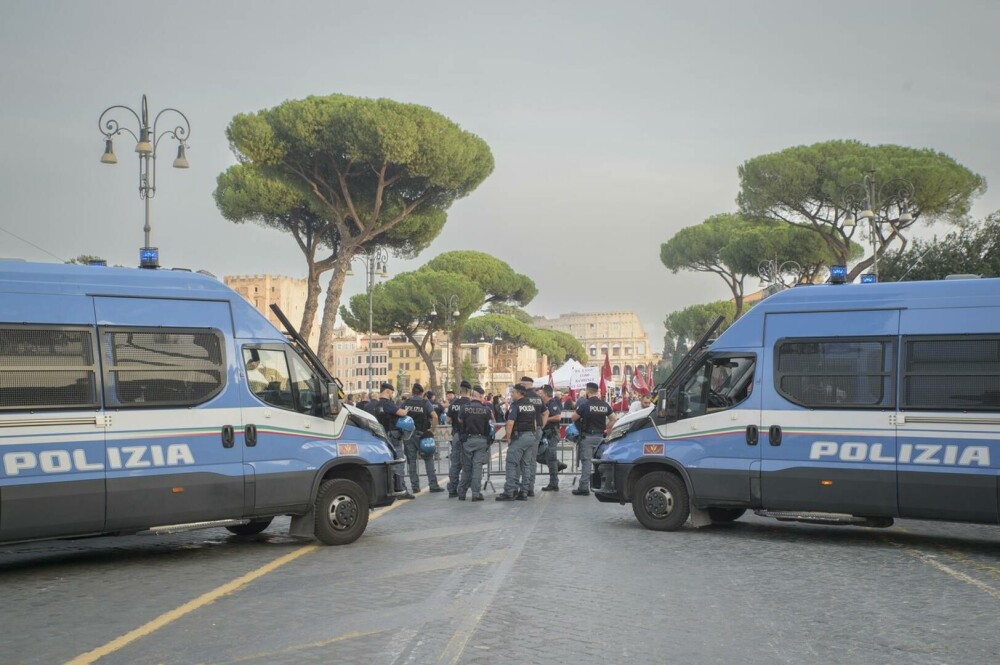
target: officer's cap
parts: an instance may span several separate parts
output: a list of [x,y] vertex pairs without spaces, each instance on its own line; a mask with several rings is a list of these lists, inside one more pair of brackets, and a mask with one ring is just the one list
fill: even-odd
[[531,378],[527,376],[522,376],[520,380],[521,383],[528,384],[533,384],[534,380]]
[[460,388],[465,389],[471,389],[472,385],[467,381],[463,380],[460,384]]
[[424,390],[422,386],[418,383],[414,383],[412,387],[412,393],[416,395],[416,394],[420,394],[424,392]]
[[593,382],[588,382],[586,385],[587,390],[594,391],[599,390],[599,386],[597,383]]
[[391,391],[395,391],[394,387],[391,383],[387,382],[383,382],[380,386],[380,391],[391,390]]
[[472,389],[474,393],[481,395],[485,394],[483,387],[479,385],[475,385]]
[[523,395],[526,394],[527,389],[526,389],[524,385],[523,385],[519,383],[513,386],[513,391]]

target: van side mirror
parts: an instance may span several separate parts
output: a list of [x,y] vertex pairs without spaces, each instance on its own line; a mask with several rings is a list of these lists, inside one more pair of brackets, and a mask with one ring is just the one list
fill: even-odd
[[675,389],[669,392],[666,388],[658,391],[656,406],[656,417],[664,422],[669,422],[678,420],[680,411],[679,404],[679,390]]
[[331,415],[336,415],[340,413],[343,396],[342,389],[340,383],[336,380],[325,384],[325,391],[324,400],[325,412]]

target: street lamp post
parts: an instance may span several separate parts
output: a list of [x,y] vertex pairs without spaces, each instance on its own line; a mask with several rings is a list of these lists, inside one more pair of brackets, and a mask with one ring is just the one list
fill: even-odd
[[[156,161],[160,139],[167,135],[178,142],[177,156],[172,164],[174,168],[185,169],[190,168],[186,156],[187,140],[190,134],[190,125],[186,115],[174,108],[166,108],[157,113],[150,126],[147,96],[143,94],[139,113],[124,105],[115,105],[107,108],[100,114],[98,126],[105,139],[105,150],[100,163],[112,165],[118,161],[113,149],[113,137],[126,133],[136,140],[135,152],[139,155],[139,196],[145,202],[144,233],[144,244],[140,251],[140,268],[157,268],[159,264],[158,248],[151,246],[150,201],[156,194]],[[134,117],[138,124],[137,133],[119,123],[114,117],[116,111],[126,111]],[[181,123],[162,131],[158,129],[160,119],[166,112],[178,115]]]
[[801,278],[802,272],[802,268],[800,264],[793,260],[784,261],[779,263],[777,259],[770,259],[761,262],[758,267],[758,271],[762,284],[767,283],[766,295],[770,295],[787,287],[783,275],[789,274],[793,275],[793,283],[798,282]]
[[[459,298],[458,295],[452,295],[442,303],[445,310],[445,322],[449,335],[454,324],[454,320],[461,315],[458,309]],[[450,361],[451,353],[449,348],[446,354],[446,370],[445,379],[443,384],[444,392],[447,392],[450,372]],[[435,301],[434,305],[430,314],[431,318],[436,318],[438,315],[437,307],[438,303]]]
[[388,276],[387,266],[388,254],[384,248],[373,248],[366,253],[355,257],[351,260],[360,260],[366,267],[366,285],[369,298],[369,315],[368,338],[369,346],[367,360],[367,367],[366,390],[372,390],[373,362],[373,294],[376,276],[384,278]]
[[[497,343],[502,341],[501,332],[500,327],[494,324],[491,327],[493,334],[491,342],[490,367],[490,391],[493,392],[496,390],[494,378],[494,374],[496,358],[496,349]],[[486,342],[485,334],[480,334],[480,342]]]
[[[905,224],[913,221],[913,216],[909,211],[910,204],[913,200],[915,192],[914,185],[904,178],[892,178],[880,184],[876,179],[876,172],[874,167],[865,173],[862,182],[851,184],[846,191],[846,200],[843,206],[846,213],[842,228],[854,230],[858,221],[867,221],[869,226],[868,233],[872,244],[873,254],[873,273],[876,283],[879,278],[878,270],[879,242],[886,243],[878,224],[886,221],[896,231],[894,224]],[[895,220],[891,219],[887,213],[882,220],[877,219],[879,211],[886,210],[894,206],[899,212]]]

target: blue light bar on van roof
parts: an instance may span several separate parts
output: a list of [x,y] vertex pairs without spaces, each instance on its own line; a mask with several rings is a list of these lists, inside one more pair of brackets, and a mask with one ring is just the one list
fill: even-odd
[[102,266],[107,267],[107,261],[102,259],[88,259],[88,265],[93,266]]
[[842,284],[846,282],[847,276],[847,270],[846,266],[840,265],[830,266],[830,282],[836,284]]
[[871,273],[866,273],[861,275],[861,283],[864,284],[876,283],[877,281],[876,276]]
[[142,268],[155,269],[159,267],[159,261],[158,248],[154,247],[142,247],[140,250],[140,267]]

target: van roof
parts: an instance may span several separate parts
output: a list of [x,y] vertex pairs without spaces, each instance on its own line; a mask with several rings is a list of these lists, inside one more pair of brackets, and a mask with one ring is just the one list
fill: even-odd
[[70,295],[121,294],[172,297],[231,299],[232,291],[220,281],[202,274],[179,270],[124,268],[82,265],[25,262],[0,260],[0,292],[43,293]]

